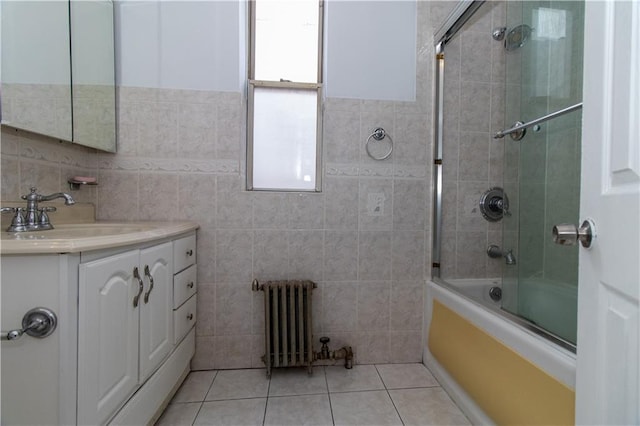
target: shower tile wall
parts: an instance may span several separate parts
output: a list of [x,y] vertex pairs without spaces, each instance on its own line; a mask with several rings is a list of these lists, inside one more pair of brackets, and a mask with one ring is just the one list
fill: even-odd
[[[244,191],[244,103],[240,93],[119,87],[119,145],[117,154],[98,153],[73,146],[58,146],[47,141],[18,137],[2,130],[2,199],[18,198],[32,182],[45,193],[67,189],[64,180],[68,174],[97,174],[99,182],[96,192],[82,190],[76,193],[85,201],[96,202],[98,220],[192,220],[201,224],[198,233],[198,314],[195,369],[261,367],[263,354],[262,293],[251,292],[251,279],[311,278],[319,283],[314,302],[316,336],[331,336],[331,346],[353,345],[358,363],[420,362],[422,349],[423,285],[430,267],[431,109],[432,31],[428,2],[418,2],[418,53],[417,98],[415,102],[392,102],[328,99],[325,106],[323,193],[269,193]],[[377,163],[366,156],[364,145],[367,137],[376,126],[383,126],[395,140],[392,158]],[[369,194],[383,194],[383,210],[371,214],[368,204]]]
[[441,258],[441,277],[446,278],[483,278],[500,276],[503,259],[490,259],[485,252],[489,244],[502,245],[502,222],[490,223],[483,219],[478,204],[483,191],[495,186],[503,186],[503,171],[504,140],[493,139],[491,134],[503,127],[505,83],[505,58],[503,44],[493,40],[491,35],[493,28],[505,25],[505,2],[486,2],[465,26],[462,32],[445,47],[443,173],[443,240]]

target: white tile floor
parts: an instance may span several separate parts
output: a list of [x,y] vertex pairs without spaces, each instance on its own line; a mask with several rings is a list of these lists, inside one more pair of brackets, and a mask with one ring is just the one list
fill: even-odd
[[266,376],[264,369],[205,371],[191,372],[156,425],[389,425],[470,425],[468,420],[440,386],[429,371],[421,364],[385,364],[381,365],[356,365],[351,371],[341,367],[315,367],[313,375],[308,375],[306,369],[274,369],[270,381]]

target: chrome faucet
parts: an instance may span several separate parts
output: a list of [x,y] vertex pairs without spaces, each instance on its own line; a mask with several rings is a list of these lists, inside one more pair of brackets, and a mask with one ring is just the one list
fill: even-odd
[[504,257],[507,265],[515,265],[517,262],[512,250],[510,249],[506,252],[502,250],[499,246],[492,244],[487,247],[487,255],[491,258],[495,258]]
[[27,205],[26,210],[20,206],[16,208],[12,207],[2,208],[1,213],[10,212],[15,213],[11,225],[7,228],[7,232],[16,232],[35,231],[53,229],[53,225],[50,222],[48,212],[56,211],[56,207],[46,207],[38,208],[38,202],[45,201],[50,201],[59,198],[64,198],[66,206],[75,204],[75,200],[68,194],[60,192],[48,195],[42,195],[37,193],[36,187],[31,187],[29,194],[21,196],[22,199],[27,201]]
[[504,257],[507,265],[513,265],[517,264],[516,259],[511,249],[504,254]]

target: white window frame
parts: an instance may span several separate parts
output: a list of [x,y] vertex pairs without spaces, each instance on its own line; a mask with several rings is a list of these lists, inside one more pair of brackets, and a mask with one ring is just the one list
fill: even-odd
[[[321,192],[322,184],[322,146],[323,100],[323,32],[324,10],[324,0],[318,0],[318,60],[317,83],[305,83],[286,80],[275,81],[261,80],[255,80],[255,43],[256,27],[255,14],[256,0],[250,0],[249,8],[250,53],[248,75],[247,135],[247,190],[264,191],[303,192]],[[254,93],[256,87],[262,88],[315,91],[317,95],[316,152],[315,190],[304,189],[255,188],[253,183],[254,113]]]

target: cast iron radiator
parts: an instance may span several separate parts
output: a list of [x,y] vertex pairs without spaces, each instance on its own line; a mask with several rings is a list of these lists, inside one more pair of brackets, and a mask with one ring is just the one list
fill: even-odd
[[317,287],[314,282],[307,280],[268,281],[261,284],[255,279],[252,284],[253,291],[264,291],[265,331],[265,354],[262,359],[266,366],[268,376],[270,376],[272,367],[284,367],[307,366],[310,375],[312,371],[312,365],[314,358],[312,343],[312,290]]

